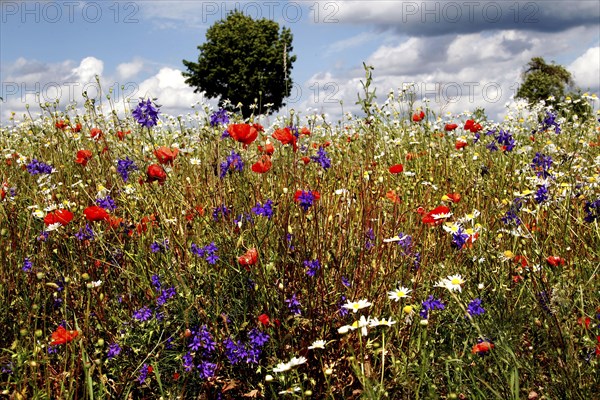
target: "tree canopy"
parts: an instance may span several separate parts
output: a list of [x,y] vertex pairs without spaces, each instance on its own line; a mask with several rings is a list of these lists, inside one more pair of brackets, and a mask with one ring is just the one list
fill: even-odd
[[[534,57],[529,61],[523,74],[523,83],[519,88],[516,94],[516,98],[522,98],[527,100],[532,104],[542,100],[551,103],[556,103],[562,100],[565,96],[565,90],[573,84],[571,73],[563,66],[554,64],[547,64],[542,57]],[[555,100],[553,101],[547,100],[552,96]]]
[[236,10],[230,13],[225,20],[218,21],[207,30],[205,43],[197,47],[200,52],[197,62],[182,60],[187,69],[183,74],[186,78],[185,82],[195,88],[195,92],[204,92],[210,98],[220,98],[220,105],[226,100],[230,100],[234,107],[239,103],[243,105],[241,109],[244,117],[248,117],[253,111],[250,107],[257,99],[261,107],[271,103],[270,112],[277,110],[284,105],[284,99],[290,94],[292,86],[291,72],[296,56],[292,54],[292,35],[290,29],[283,27],[281,31],[278,23],[268,19],[255,20]]

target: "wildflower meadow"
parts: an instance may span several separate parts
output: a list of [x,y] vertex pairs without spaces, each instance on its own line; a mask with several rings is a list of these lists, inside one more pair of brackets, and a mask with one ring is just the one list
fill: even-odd
[[557,107],[512,103],[501,122],[490,121],[481,108],[455,115],[412,103],[409,88],[375,96],[368,68],[363,92],[358,94],[361,115],[345,114],[339,122],[293,109],[278,117],[258,112],[245,121],[233,106],[215,110],[200,102],[185,116],[173,117],[161,113],[160,99],[136,99],[119,112],[109,97],[80,111],[54,103],[41,105],[41,117],[15,117],[0,129],[0,243],[0,393],[12,399],[238,399],[242,398],[395,399],[592,399],[600,396],[600,121],[591,108],[574,106],[599,101],[593,95],[566,101]]

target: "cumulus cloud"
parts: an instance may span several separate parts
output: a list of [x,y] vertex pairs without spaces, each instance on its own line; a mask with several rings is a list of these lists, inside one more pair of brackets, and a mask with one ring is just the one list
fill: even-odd
[[144,62],[141,59],[137,58],[133,60],[134,61],[119,64],[116,69],[118,77],[125,80],[135,77],[141,71],[144,66]]
[[[533,56],[543,56],[550,62],[558,55],[574,48],[576,43],[584,38],[592,40],[597,31],[593,28],[577,27],[561,33],[534,33],[523,31],[509,30],[429,37],[398,37],[396,43],[387,43],[374,50],[365,62],[374,67],[373,75],[379,103],[384,103],[388,89],[396,91],[409,83],[414,83],[417,103],[427,97],[432,109],[439,113],[448,111],[458,113],[483,107],[490,118],[502,120],[506,103],[512,100],[521,82],[521,75],[525,66]],[[357,95],[362,89],[359,81],[364,79],[364,72],[357,63],[350,69],[332,70],[315,74],[304,84],[304,90],[308,95],[303,98],[300,108],[305,107],[339,117],[341,113],[340,100],[345,104],[344,111],[359,112],[359,107],[355,105]],[[598,46],[586,51],[567,68],[575,75],[576,83],[585,90],[589,87],[593,91],[598,92],[599,62]],[[325,84],[336,90],[326,96]],[[315,88],[321,88],[319,96],[315,96]]]
[[[8,121],[12,111],[21,116],[26,113],[28,104],[33,115],[37,115],[38,104],[58,100],[60,109],[64,109],[67,105],[75,103],[81,111],[84,102],[83,91],[87,93],[88,98],[96,100],[97,103],[105,100],[104,96],[112,89],[112,99],[117,106],[117,111],[123,112],[123,102],[130,102],[134,107],[139,97],[156,97],[162,106],[161,112],[173,115],[189,113],[191,104],[203,99],[202,95],[196,93],[186,84],[180,69],[164,67],[154,71],[153,75],[147,76],[142,82],[132,80],[129,76],[143,67],[143,62],[139,60],[120,64],[112,72],[106,73],[103,61],[94,57],[85,57],[77,63],[71,60],[67,60],[57,63],[44,63],[36,60],[18,59],[13,64],[3,65],[3,80],[0,95],[3,99],[0,103],[0,117],[2,122]],[[100,85],[95,80],[99,75]]]
[[600,89],[600,47],[596,47],[590,48],[583,54],[571,63],[567,68],[572,74],[576,85],[585,91],[589,90],[597,93]]

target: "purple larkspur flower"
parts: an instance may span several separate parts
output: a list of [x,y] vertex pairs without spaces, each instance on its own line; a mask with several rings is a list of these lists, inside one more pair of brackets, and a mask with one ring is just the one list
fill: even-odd
[[139,124],[143,127],[152,127],[156,125],[158,120],[159,109],[154,107],[151,99],[147,99],[147,101],[141,100],[136,108],[132,113],[132,115],[138,124]]
[[139,169],[135,164],[133,160],[129,159],[129,157],[125,157],[127,158],[119,160],[117,162],[117,171],[121,176],[124,182],[127,182],[130,173]]

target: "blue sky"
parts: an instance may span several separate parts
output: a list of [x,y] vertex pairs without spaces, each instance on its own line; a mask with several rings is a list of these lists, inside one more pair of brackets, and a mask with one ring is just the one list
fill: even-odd
[[[477,1],[442,2],[432,1],[209,1],[4,1],[0,2],[0,74],[1,86],[0,118],[5,122],[11,111],[23,114],[27,103],[35,105],[34,91],[39,90],[43,100],[60,99],[61,105],[81,101],[81,91],[85,88],[93,96],[95,92],[94,75],[100,75],[103,88],[114,87],[116,100],[133,95],[158,97],[164,111],[176,115],[191,112],[190,105],[202,99],[184,84],[181,73],[184,69],[182,59],[195,60],[207,28],[236,7],[251,16],[271,18],[293,30],[295,61],[292,74],[296,87],[286,106],[306,113],[325,112],[334,119],[340,117],[342,100],[345,111],[358,111],[354,103],[364,75],[362,61],[372,65],[380,104],[390,90],[398,91],[406,83],[415,82],[419,101],[427,96],[436,112],[459,112],[483,106],[493,118],[499,119],[518,84],[523,67],[532,57],[539,56],[567,67],[583,90],[597,93],[600,89],[600,4],[596,1],[559,1],[511,2]],[[118,90],[122,84],[127,87],[124,92]]]

